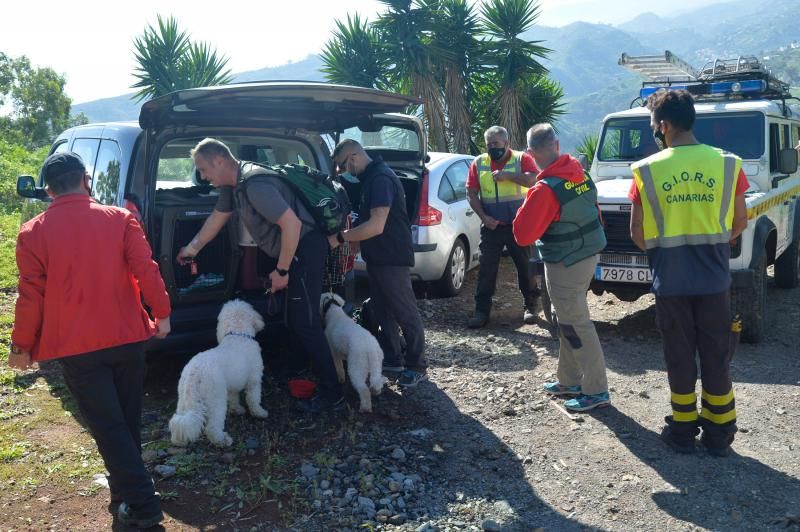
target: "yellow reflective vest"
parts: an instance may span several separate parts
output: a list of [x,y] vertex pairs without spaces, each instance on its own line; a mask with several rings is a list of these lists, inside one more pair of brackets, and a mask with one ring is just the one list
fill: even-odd
[[[496,182],[492,176],[491,159],[487,153],[477,157],[476,164],[479,181],[481,203],[485,213],[503,223],[512,223],[517,211],[522,204],[527,194],[528,188],[509,181]],[[503,167],[503,171],[521,174],[522,152],[511,150],[511,156]]]
[[733,217],[736,182],[741,166],[741,158],[705,144],[696,144],[666,149],[632,165],[632,173],[641,198],[643,215],[644,238],[647,249],[712,244],[727,244],[730,239]]

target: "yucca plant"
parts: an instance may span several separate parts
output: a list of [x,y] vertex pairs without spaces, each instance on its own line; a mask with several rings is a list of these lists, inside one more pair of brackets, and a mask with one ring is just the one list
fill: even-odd
[[137,100],[150,99],[182,89],[224,84],[231,82],[230,70],[225,69],[228,59],[220,55],[207,43],[193,43],[186,31],[180,30],[174,16],[164,19],[159,15],[157,19],[157,28],[149,24],[142,34],[134,40],[134,54],[137,65],[133,75],[139,80],[131,87],[140,89],[134,96]]
[[388,75],[395,90],[421,98],[424,102],[424,120],[428,130],[429,144],[435,151],[448,151],[445,114],[442,92],[436,73],[436,65],[450,53],[432,43],[431,34],[435,21],[441,16],[439,0],[381,0],[389,9],[378,17],[374,25],[380,36],[380,41],[389,65]]
[[352,16],[348,15],[346,21],[335,21],[336,29],[331,39],[327,42],[321,55],[324,65],[322,70],[330,82],[387,90],[391,89],[389,82],[386,61],[381,48],[377,32],[367,21],[356,14]]
[[532,27],[539,15],[539,3],[534,0],[488,0],[482,7],[481,12],[484,31],[489,40],[488,62],[495,71],[496,90],[492,105],[497,111],[497,123],[503,126],[509,131],[512,146],[521,147],[525,141],[525,132],[527,128],[523,114],[527,90],[536,79],[547,74],[547,70],[536,58],[544,59],[551,50],[541,45],[541,41],[527,41],[520,36]]
[[440,49],[448,50],[448,54],[440,57],[439,66],[447,119],[448,136],[454,153],[470,153],[470,147],[472,123],[469,102],[474,91],[472,76],[479,69],[482,49],[478,37],[481,32],[478,22],[478,18],[472,5],[465,0],[442,0],[440,4],[440,16],[434,23],[432,33],[432,42]]
[[598,134],[592,134],[588,135],[585,135],[576,149],[576,153],[585,155],[589,166],[591,166],[595,157],[599,139]]

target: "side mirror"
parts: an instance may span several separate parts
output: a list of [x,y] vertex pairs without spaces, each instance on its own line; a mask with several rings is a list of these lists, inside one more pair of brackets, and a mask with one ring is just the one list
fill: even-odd
[[792,148],[786,148],[779,151],[779,157],[778,172],[786,174],[794,174],[798,168],[798,153],[796,149]]
[[44,200],[49,197],[45,190],[36,186],[34,177],[27,175],[17,177],[17,194],[22,197],[26,198]]
[[587,155],[583,153],[578,153],[576,157],[576,158],[580,163],[583,169],[587,171],[589,171],[589,164]]

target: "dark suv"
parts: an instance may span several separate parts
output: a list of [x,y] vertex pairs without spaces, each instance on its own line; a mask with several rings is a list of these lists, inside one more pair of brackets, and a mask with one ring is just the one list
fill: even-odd
[[[159,350],[181,350],[214,343],[216,318],[222,304],[235,296],[263,305],[263,290],[248,290],[242,271],[266,276],[266,256],[261,252],[244,254],[240,246],[238,225],[235,218],[197,257],[195,270],[176,264],[177,251],[192,239],[216,203],[217,191],[199,178],[188,151],[202,138],[215,137],[226,143],[238,159],[273,164],[302,163],[330,174],[333,170],[330,152],[337,141],[352,137],[368,147],[368,153],[381,155],[397,172],[406,191],[409,213],[416,213],[426,154],[423,131],[420,119],[398,113],[420,102],[414,98],[363,88],[307,82],[267,82],[183,90],[149,101],[142,106],[139,122],[93,124],[67,129],[54,142],[50,152],[72,151],[81,155],[92,178],[92,195],[102,204],[137,207],[173,304],[172,333],[165,341],[150,344]],[[29,199],[22,214],[27,220],[45,207],[42,177],[21,176],[18,180],[18,193]],[[344,182],[356,209],[359,196],[358,184]]]

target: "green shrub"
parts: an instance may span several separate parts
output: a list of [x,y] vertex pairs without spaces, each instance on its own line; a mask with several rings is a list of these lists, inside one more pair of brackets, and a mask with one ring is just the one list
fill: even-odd
[[16,195],[16,182],[17,176],[26,174],[36,176],[47,155],[49,148],[45,146],[31,152],[23,146],[9,142],[6,138],[0,138],[0,213],[7,214],[19,211],[22,199]]

